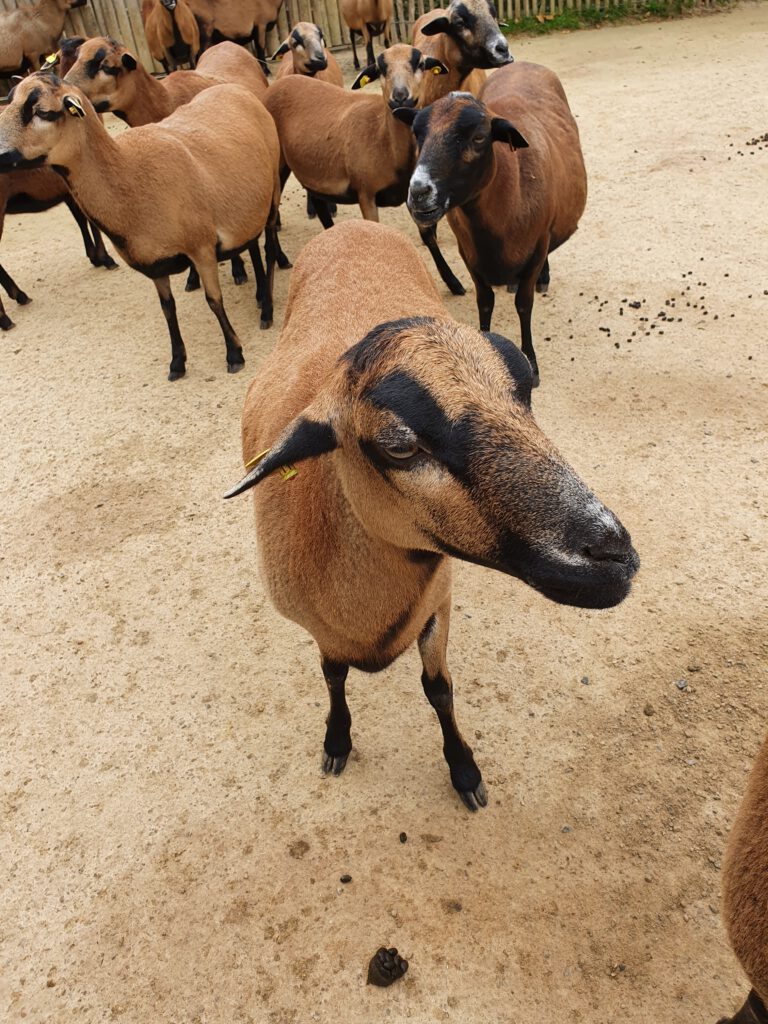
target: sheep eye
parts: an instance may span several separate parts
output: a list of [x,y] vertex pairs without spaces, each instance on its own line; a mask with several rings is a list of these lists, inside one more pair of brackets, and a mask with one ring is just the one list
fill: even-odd
[[416,443],[408,445],[384,446],[383,449],[387,456],[399,462],[404,462],[414,458],[421,450]]
[[479,146],[483,145],[486,141],[486,135],[475,135],[472,140],[475,145]]

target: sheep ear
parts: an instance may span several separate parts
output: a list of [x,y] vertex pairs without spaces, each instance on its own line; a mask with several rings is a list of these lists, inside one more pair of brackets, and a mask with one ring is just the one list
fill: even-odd
[[270,58],[272,60],[280,60],[288,52],[290,48],[288,39],[281,44],[281,45]]
[[355,90],[360,89],[379,77],[379,70],[377,65],[373,64],[363,69],[352,84],[350,89]]
[[414,108],[399,107],[393,110],[392,113],[395,118],[408,126],[412,126],[417,115],[420,111]]
[[72,95],[65,95],[63,98],[63,108],[71,115],[80,118],[85,118],[85,111],[79,99]]
[[286,429],[273,447],[257,456],[246,464],[246,468],[253,466],[248,474],[236,485],[224,494],[224,499],[231,498],[250,488],[278,469],[283,471],[283,479],[289,479],[297,473],[291,464],[332,451],[338,447],[338,440],[330,422],[320,422],[311,419],[304,413],[295,419]]
[[512,150],[523,148],[528,148],[529,144],[526,140],[512,124],[504,118],[494,117],[491,121],[491,136],[493,141],[506,142]]
[[446,75],[449,73],[447,67],[440,61],[432,57],[427,56],[423,58],[423,69],[436,75]]
[[426,36],[431,36],[442,33],[448,33],[452,27],[449,18],[443,16],[434,19],[420,28],[421,33]]
[[123,53],[121,59],[121,63],[124,69],[131,71],[136,70],[137,66],[137,60],[129,53]]

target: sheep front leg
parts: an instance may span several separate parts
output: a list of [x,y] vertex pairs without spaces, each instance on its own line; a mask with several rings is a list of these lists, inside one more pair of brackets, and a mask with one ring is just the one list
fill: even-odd
[[351,715],[345,698],[345,685],[349,666],[332,660],[322,656],[321,664],[329,695],[330,708],[326,723],[326,731],[323,747],[322,770],[327,774],[340,775],[344,769],[352,748],[351,733]]
[[752,989],[742,1007],[733,1017],[729,1018],[722,1017],[717,1024],[761,1024],[768,1019],[768,1011],[760,997],[756,991]]
[[465,295],[465,289],[449,267],[438,246],[436,234],[437,229],[436,225],[418,228],[422,241],[428,248],[441,278],[453,295]]
[[423,666],[422,684],[427,698],[437,714],[444,740],[443,751],[449,767],[452,784],[469,810],[474,811],[487,805],[487,791],[471,749],[462,736],[456,723],[454,712],[452,682],[446,659],[450,614],[449,598],[428,621],[419,638],[418,644]]
[[371,196],[361,192],[358,198],[359,204],[363,218],[369,221],[379,222],[379,215],[378,208],[376,204],[375,196]]
[[194,262],[198,270],[208,304],[218,321],[225,340],[227,367],[229,373],[235,373],[242,369],[245,362],[241,343],[229,320],[224,308],[218,274],[218,264],[214,253],[207,253],[196,258]]
[[169,371],[168,380],[173,381],[179,379],[185,375],[186,352],[184,343],[180,333],[177,317],[175,301],[171,289],[169,276],[154,279],[160,302],[169,329],[172,351],[172,358]]

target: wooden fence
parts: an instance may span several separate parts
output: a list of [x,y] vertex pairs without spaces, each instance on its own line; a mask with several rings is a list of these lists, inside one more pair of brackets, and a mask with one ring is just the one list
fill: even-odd
[[[118,40],[134,52],[148,70],[159,72],[163,70],[152,59],[147,46],[140,11],[141,0],[87,0],[87,5],[70,12],[65,25],[65,35],[72,36],[108,35]],[[301,20],[320,24],[330,48],[349,45],[349,33],[339,11],[337,0],[286,0],[279,14],[277,27],[268,36],[267,52],[272,52],[288,34],[292,25]],[[641,11],[646,0],[496,0],[500,21],[515,22],[527,17],[546,18],[567,10],[605,10],[622,2]],[[412,23],[425,12],[437,6],[442,6],[448,0],[394,0],[394,41],[410,41]],[[10,10],[26,4],[31,0],[0,0],[0,10]],[[692,0],[696,7],[713,7],[720,4],[720,0]]]

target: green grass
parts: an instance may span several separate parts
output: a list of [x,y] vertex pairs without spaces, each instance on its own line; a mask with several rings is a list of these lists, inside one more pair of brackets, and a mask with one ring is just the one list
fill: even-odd
[[[622,3],[604,10],[584,9],[579,12],[570,8],[555,16],[546,15],[545,20],[541,21],[534,17],[527,17],[515,22],[506,23],[501,26],[503,32],[510,35],[529,34],[543,34],[559,31],[569,31],[596,26],[601,24],[644,19],[648,18],[663,19],[677,17],[693,9],[696,5],[696,0],[646,0],[640,5],[629,5]],[[720,0],[723,7],[730,6],[730,0]]]

